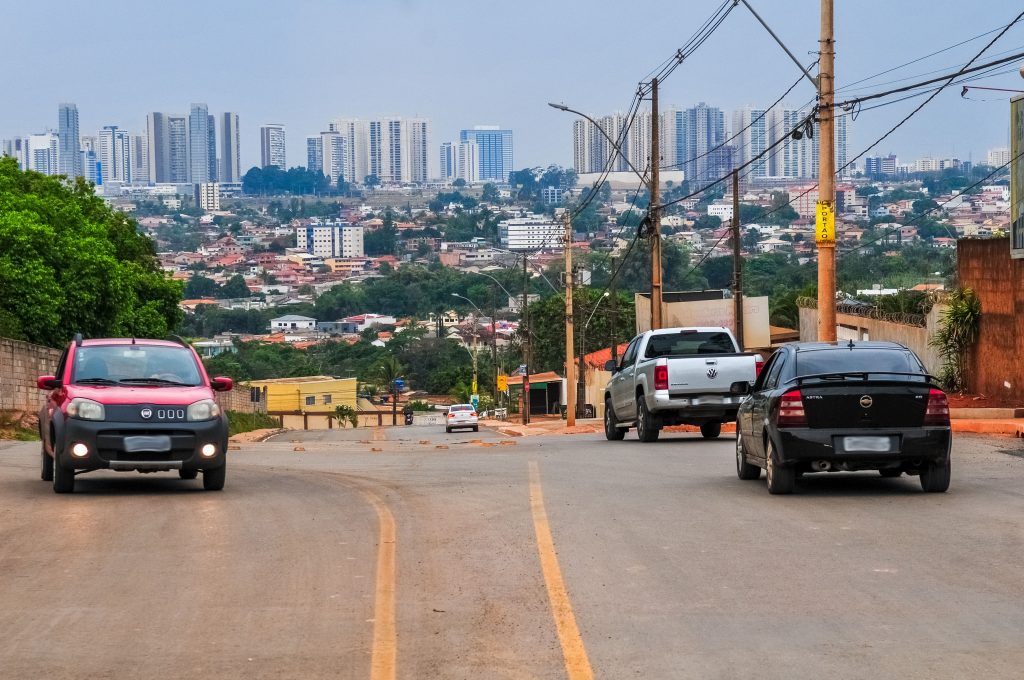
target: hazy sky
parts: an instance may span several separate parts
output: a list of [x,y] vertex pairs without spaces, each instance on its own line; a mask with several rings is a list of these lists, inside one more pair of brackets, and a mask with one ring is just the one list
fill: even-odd
[[[672,54],[718,6],[722,0],[551,1],[492,2],[487,0],[180,0],[158,3],[135,0],[39,1],[0,0],[4,27],[4,66],[0,71],[0,139],[57,127],[57,103],[70,100],[79,106],[82,135],[111,123],[143,133],[147,111],[188,112],[189,102],[206,102],[213,114],[228,110],[240,113],[243,167],[259,162],[258,126],[269,121],[286,124],[289,165],[305,164],[305,137],[323,130],[331,117],[426,116],[433,122],[432,146],[457,138],[459,128],[496,123],[514,130],[516,167],[572,162],[571,116],[545,106],[556,100],[598,115],[628,107],[637,82]],[[836,3],[837,79],[839,87],[1009,23],[1021,7],[1018,1],[971,3],[960,0],[840,0]],[[661,107],[693,105],[701,100],[728,110],[745,104],[768,106],[797,79],[798,70],[741,4],[704,46],[663,85]],[[897,153],[903,161],[925,156],[983,159],[986,149],[1007,144],[1008,93],[974,91],[966,101],[953,86],[875,151]],[[818,45],[819,3],[813,0],[750,0],[796,55],[809,64]],[[919,102],[920,98],[862,113],[849,129],[849,154],[851,158]],[[987,36],[867,83],[868,91],[896,86],[882,83],[963,64],[989,40]],[[1024,51],[1024,20],[997,42],[985,56]],[[1024,81],[1015,71],[978,84],[1024,89]],[[797,107],[814,97],[810,84],[802,83],[787,101]]]

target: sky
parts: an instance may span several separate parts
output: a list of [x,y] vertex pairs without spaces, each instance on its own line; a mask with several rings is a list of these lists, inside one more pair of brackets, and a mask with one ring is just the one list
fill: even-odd
[[[420,116],[432,119],[432,155],[443,141],[457,140],[459,129],[494,123],[514,130],[515,166],[572,165],[572,115],[547,107],[554,100],[598,116],[628,108],[637,84],[674,53],[723,0],[588,0],[494,2],[490,0],[180,0],[170,3],[113,0],[30,2],[0,0],[4,22],[5,63],[0,72],[0,139],[56,129],[59,102],[76,102],[83,136],[112,123],[143,134],[147,111],[187,113],[191,102],[207,102],[211,114],[234,110],[240,117],[243,168],[259,163],[259,125],[270,122],[286,124],[289,165],[305,165],[305,139],[338,117]],[[836,76],[838,88],[1008,24],[1021,9],[1018,2],[997,0],[980,5],[959,0],[841,0],[836,3]],[[738,6],[704,45],[661,86],[661,108],[688,107],[702,101],[725,109],[772,104],[796,79],[800,72],[743,5]],[[951,86],[871,154],[897,153],[902,163],[926,156],[984,161],[986,149],[1008,144],[1008,93],[978,90],[961,99],[959,86]],[[809,65],[818,46],[820,3],[810,0],[749,0],[797,57]],[[860,85],[854,94],[863,94],[930,77],[962,66],[993,37],[994,33]],[[848,157],[853,158],[919,103],[919,98],[861,113],[849,126]],[[1004,35],[977,63],[1024,50],[1024,19]],[[1024,90],[1024,79],[1015,70],[976,84]],[[812,85],[804,81],[786,101],[796,107],[813,99]]]

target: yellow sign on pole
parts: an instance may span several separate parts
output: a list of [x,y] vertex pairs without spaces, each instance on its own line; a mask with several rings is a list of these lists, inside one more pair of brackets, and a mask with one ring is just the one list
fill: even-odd
[[472,388],[471,392],[475,395],[478,391],[478,387],[477,380],[474,378],[472,382]]
[[816,242],[819,246],[824,245],[831,246],[835,244],[835,213],[834,204],[830,201],[823,201],[819,200],[816,204],[816,225],[815,232]]
[[499,374],[497,377],[497,387],[498,391],[503,392],[507,391],[508,387],[508,376],[504,374]]

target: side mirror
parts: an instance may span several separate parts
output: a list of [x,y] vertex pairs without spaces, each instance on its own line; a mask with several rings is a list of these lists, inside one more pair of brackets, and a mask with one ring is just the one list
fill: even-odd
[[739,381],[731,383],[730,387],[730,394],[737,395],[748,395],[751,391],[751,384],[747,381]]
[[617,369],[617,363],[614,359],[610,359],[605,362],[604,369],[606,371],[614,373]]
[[233,386],[233,382],[231,378],[225,377],[216,377],[211,380],[211,387],[214,391],[223,392],[232,390]]
[[37,388],[41,390],[52,390],[61,386],[61,381],[54,376],[41,376],[37,378]]

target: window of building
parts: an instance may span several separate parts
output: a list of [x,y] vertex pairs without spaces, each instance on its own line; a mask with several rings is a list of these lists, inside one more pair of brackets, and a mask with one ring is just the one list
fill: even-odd
[[327,405],[332,403],[332,395],[328,394],[323,396],[323,402],[326,406]]
[[315,405],[315,396],[308,396],[306,397],[305,398],[305,403],[307,406],[311,406]]

